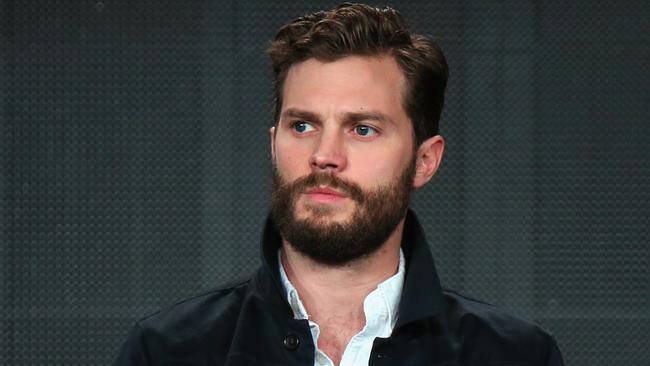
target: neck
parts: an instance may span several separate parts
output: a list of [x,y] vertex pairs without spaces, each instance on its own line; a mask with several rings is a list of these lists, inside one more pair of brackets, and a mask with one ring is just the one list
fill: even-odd
[[289,243],[283,240],[281,260],[287,276],[298,292],[303,303],[311,319],[317,322],[322,319],[335,317],[358,325],[361,320],[361,328],[365,323],[365,318],[363,310],[363,302],[366,296],[375,289],[377,285],[397,273],[399,262],[399,253],[404,223],[403,219],[388,238],[377,251],[368,256],[340,266],[332,266],[319,263],[295,251]]

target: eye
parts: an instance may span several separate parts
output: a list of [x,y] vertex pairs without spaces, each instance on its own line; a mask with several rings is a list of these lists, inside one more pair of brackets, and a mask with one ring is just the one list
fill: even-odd
[[367,137],[375,135],[378,131],[374,128],[366,125],[356,125],[353,130],[356,134],[363,137]]
[[298,133],[302,134],[310,131],[314,130],[314,128],[310,123],[302,121],[297,121],[291,124],[291,128]]

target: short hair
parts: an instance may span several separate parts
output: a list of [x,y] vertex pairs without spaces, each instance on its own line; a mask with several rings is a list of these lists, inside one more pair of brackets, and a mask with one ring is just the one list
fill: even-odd
[[378,8],[363,4],[344,3],[331,10],[315,12],[298,18],[280,28],[268,51],[272,64],[275,79],[274,86],[275,121],[278,122],[282,106],[282,90],[288,71],[292,65],[311,58],[323,61],[334,61],[350,55],[366,56],[387,55],[393,56],[405,77],[405,87],[402,98],[403,107],[412,123],[416,148],[425,140],[438,134],[440,116],[444,103],[444,93],[448,77],[448,66],[442,50],[434,40],[426,36],[411,33],[405,20],[398,11],[390,7]]

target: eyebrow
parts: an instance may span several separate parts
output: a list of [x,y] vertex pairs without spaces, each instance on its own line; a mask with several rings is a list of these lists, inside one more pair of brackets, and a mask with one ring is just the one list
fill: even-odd
[[[379,112],[367,111],[369,112],[347,112],[343,113],[343,123],[353,123],[368,120],[374,120],[395,125],[395,122],[388,116]],[[281,113],[281,119],[288,118],[292,118],[303,119],[314,122],[320,122],[321,120],[320,116],[316,113],[295,108],[289,108]]]
[[395,122],[391,118],[384,114],[379,112],[367,111],[369,112],[349,112],[344,114],[344,122],[352,123],[367,120],[371,120],[378,121],[395,125]]
[[303,119],[315,122],[320,121],[320,117],[315,113],[304,110],[302,110],[295,108],[290,108],[282,112],[280,119],[289,118]]

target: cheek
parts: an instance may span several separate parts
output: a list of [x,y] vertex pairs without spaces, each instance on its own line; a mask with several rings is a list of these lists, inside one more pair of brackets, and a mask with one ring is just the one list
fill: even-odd
[[309,149],[305,146],[298,144],[291,144],[279,142],[276,145],[276,166],[279,172],[283,177],[288,178],[304,175],[304,171],[309,169]]
[[350,167],[354,167],[351,171],[359,181],[364,181],[363,185],[368,187],[392,183],[396,176],[403,172],[410,160],[412,154],[408,147],[394,145],[386,145],[381,148],[372,149],[351,154]]

